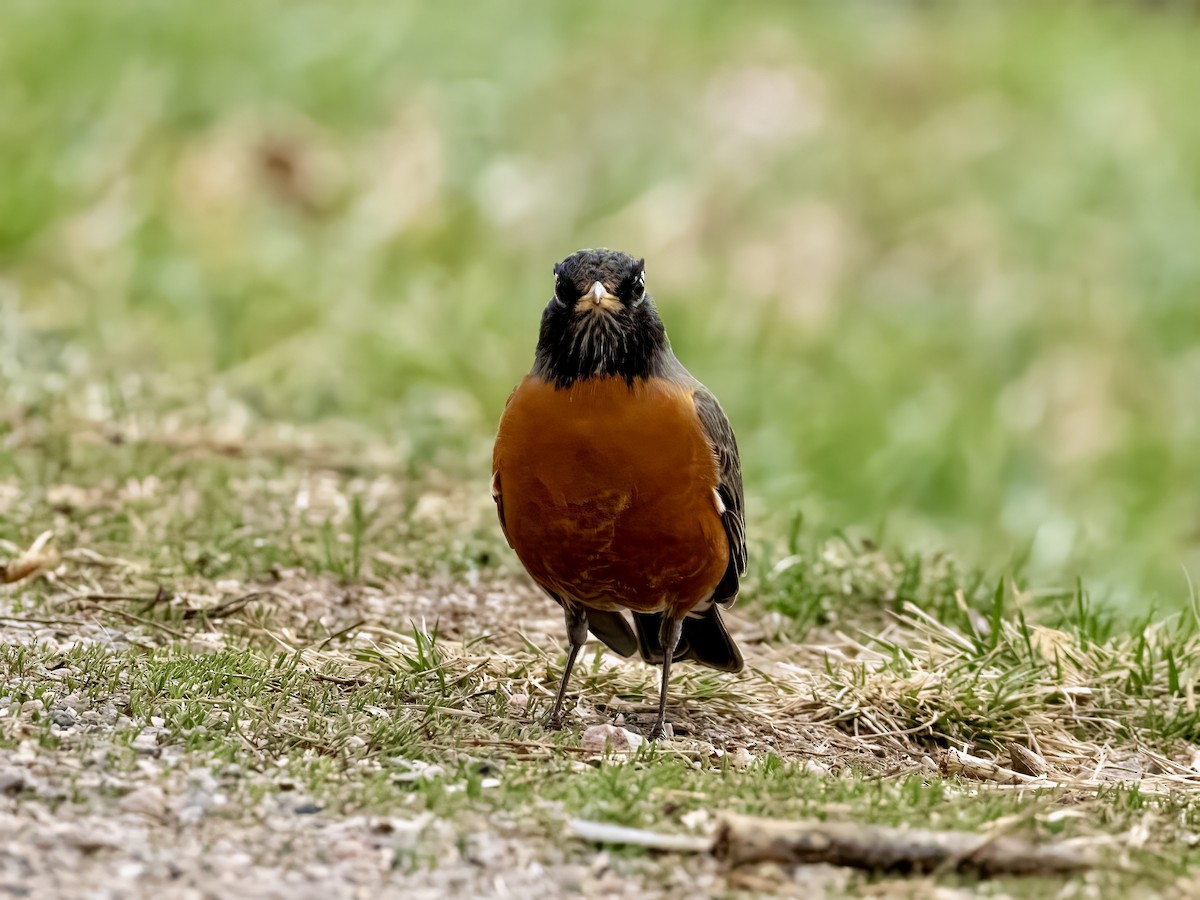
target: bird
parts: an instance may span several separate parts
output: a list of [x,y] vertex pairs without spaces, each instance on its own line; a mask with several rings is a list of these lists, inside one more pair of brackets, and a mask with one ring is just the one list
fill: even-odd
[[562,608],[570,647],[548,726],[562,728],[563,706],[572,670],[589,632],[618,654],[663,666],[657,716],[649,738],[664,737],[671,664],[687,659],[723,672],[740,672],[744,661],[719,612],[734,602],[748,563],[740,457],[734,432],[718,401],[676,358],[646,284],[646,260],[608,249],[584,249],[554,265],[554,293],[543,311],[532,368],[510,395],[501,416],[494,445],[491,490],[502,531],[529,576]]

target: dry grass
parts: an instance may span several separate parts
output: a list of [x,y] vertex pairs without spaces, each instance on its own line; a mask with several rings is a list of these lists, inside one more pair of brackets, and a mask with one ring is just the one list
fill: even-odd
[[[631,855],[597,869],[594,852],[561,832],[571,815],[696,834],[711,832],[719,811],[933,825],[1097,842],[1126,868],[1094,877],[1114,886],[1155,859],[1162,888],[1186,867],[1200,822],[1192,799],[1200,788],[1200,736],[1193,696],[1200,651],[1193,615],[1117,626],[1080,593],[982,589],[981,580],[941,557],[900,554],[842,537],[790,541],[784,565],[761,561],[731,622],[749,665],[737,678],[681,665],[670,694],[675,738],[613,760],[581,744],[586,725],[613,722],[637,732],[653,717],[658,671],[590,649],[572,685],[576,704],[563,733],[543,728],[563,660],[561,613],[515,569],[495,532],[486,495],[450,477],[412,480],[366,467],[334,467],[310,445],[294,461],[244,445],[235,452],[157,441],[93,445],[96,476],[27,491],[8,481],[4,512],[28,538],[0,542],[0,562],[13,577],[0,590],[4,680],[0,740],[14,751],[5,808],[15,831],[110,877],[131,860],[162,874],[158,852],[87,843],[106,816],[116,830],[152,819],[147,846],[194,847],[197,839],[257,847],[263,866],[294,875],[311,862],[265,840],[271,829],[294,828],[295,810],[310,810],[375,862],[357,883],[436,891],[458,883],[485,894],[496,871],[532,886],[551,859],[565,868],[543,885],[634,893],[668,886],[703,891],[748,884],[784,889],[800,873],[724,873],[707,860],[683,861],[670,877],[665,862]],[[333,892],[349,884],[346,869],[317,850],[320,882]],[[862,878],[825,875],[825,889],[854,891]],[[294,845],[319,847],[318,833],[303,826]],[[49,870],[38,869],[20,883],[54,885]],[[480,841],[493,848],[487,863],[471,862]],[[98,753],[107,761],[97,780],[86,773]],[[55,811],[45,823],[29,812],[40,803]],[[150,458],[155,475],[131,475]]]

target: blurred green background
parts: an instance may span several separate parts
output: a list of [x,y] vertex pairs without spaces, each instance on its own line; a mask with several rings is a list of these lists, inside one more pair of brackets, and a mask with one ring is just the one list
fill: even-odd
[[0,417],[75,415],[102,420],[134,410],[242,422],[299,422],[334,439],[366,433],[394,444],[398,458],[486,483],[490,439],[506,394],[528,366],[554,262],[581,246],[611,246],[647,257],[649,281],[681,358],[721,398],[739,434],[759,538],[780,537],[799,512],[810,529],[855,527],[908,547],[944,547],[992,568],[1022,560],[1032,579],[1066,580],[1078,572],[1093,589],[1128,604],[1180,605],[1188,597],[1184,568],[1200,577],[1200,112],[1196,61],[1200,18],[1185,5],[1122,3],[481,3],[469,4],[5,0],[0,22]]

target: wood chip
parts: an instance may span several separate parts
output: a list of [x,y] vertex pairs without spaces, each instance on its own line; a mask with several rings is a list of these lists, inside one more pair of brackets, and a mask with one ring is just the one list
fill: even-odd
[[1011,743],[1008,747],[1011,768],[1016,772],[1035,777],[1044,777],[1050,772],[1051,768],[1045,759],[1037,753],[1021,744]]
[[991,761],[951,748],[943,754],[940,761],[942,769],[949,774],[954,774],[982,781],[988,781],[1003,784],[1011,784],[1035,782],[1039,779],[1003,766]]
[[11,584],[37,575],[54,568],[60,560],[59,553],[49,544],[53,537],[53,532],[48,530],[38,536],[27,550],[23,552],[14,560],[10,562],[0,570],[0,581],[6,584]]

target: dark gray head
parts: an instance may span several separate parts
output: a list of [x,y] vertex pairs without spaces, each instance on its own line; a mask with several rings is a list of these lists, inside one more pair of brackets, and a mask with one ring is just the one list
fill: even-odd
[[555,292],[543,315],[533,372],[563,388],[580,379],[597,376],[621,376],[629,382],[658,373],[670,353],[664,327],[645,288],[645,261],[607,249],[580,250],[554,266]]

